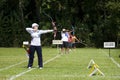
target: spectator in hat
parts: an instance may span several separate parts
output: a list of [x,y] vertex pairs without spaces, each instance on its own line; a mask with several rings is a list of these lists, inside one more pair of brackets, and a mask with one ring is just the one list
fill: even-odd
[[61,51],[63,54],[65,50],[65,53],[68,53],[69,51],[69,45],[68,41],[69,35],[68,31],[66,29],[62,29],[61,35],[61,39],[63,42],[62,46],[61,47]]

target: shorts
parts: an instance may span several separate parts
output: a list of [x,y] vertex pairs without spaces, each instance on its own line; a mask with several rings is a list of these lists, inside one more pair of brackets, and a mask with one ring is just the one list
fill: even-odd
[[63,45],[62,43],[61,48],[69,48],[69,44],[70,43],[63,41]]
[[76,47],[75,44],[76,43],[72,43],[72,48]]
[[72,44],[73,43],[69,42],[69,48],[72,48]]

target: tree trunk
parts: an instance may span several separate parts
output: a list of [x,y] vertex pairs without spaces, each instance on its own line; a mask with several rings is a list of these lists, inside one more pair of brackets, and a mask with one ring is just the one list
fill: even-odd
[[38,24],[40,21],[40,1],[42,0],[35,0],[36,6],[35,4],[36,8],[35,11],[37,19],[36,17],[36,20]]
[[24,18],[23,7],[23,0],[19,0],[19,4],[20,16],[20,23],[22,28],[25,28]]

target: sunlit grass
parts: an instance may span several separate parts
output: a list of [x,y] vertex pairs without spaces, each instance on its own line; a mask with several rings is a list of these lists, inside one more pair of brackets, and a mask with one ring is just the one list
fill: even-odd
[[[43,60],[44,62],[56,56],[56,55],[60,55],[61,56],[52,61],[44,65],[44,68],[41,70],[37,68],[37,57],[35,54],[34,64],[33,66],[35,69],[21,76],[16,78],[15,80],[120,80],[120,76],[119,71],[120,73],[120,68],[115,64],[112,62],[108,55],[108,50],[106,49],[85,48],[81,48],[77,49],[71,51],[70,54],[64,54],[62,55],[58,54],[58,50],[55,48],[43,48]],[[0,71],[0,80],[3,80],[10,79],[10,77],[16,75],[25,71],[29,69],[26,68],[27,64],[27,62],[28,58],[25,55],[26,52],[21,48],[0,48],[0,69],[2,69],[11,65],[16,64],[20,62],[25,61],[24,63],[20,64],[5,70]],[[88,76],[90,73],[90,69],[87,69],[88,64],[91,59],[92,59],[99,65],[99,69],[105,74],[105,77],[98,75],[90,77]],[[111,55],[120,65],[120,58],[118,57],[119,55],[120,50],[118,49],[112,49],[111,51]]]

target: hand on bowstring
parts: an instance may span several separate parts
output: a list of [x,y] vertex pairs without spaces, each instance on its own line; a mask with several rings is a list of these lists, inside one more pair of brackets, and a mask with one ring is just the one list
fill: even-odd
[[57,28],[55,23],[57,22],[52,21],[52,24],[54,31],[57,31]]
[[54,32],[54,40],[56,38],[57,30],[57,28],[55,24],[57,22],[52,21],[52,24]]

